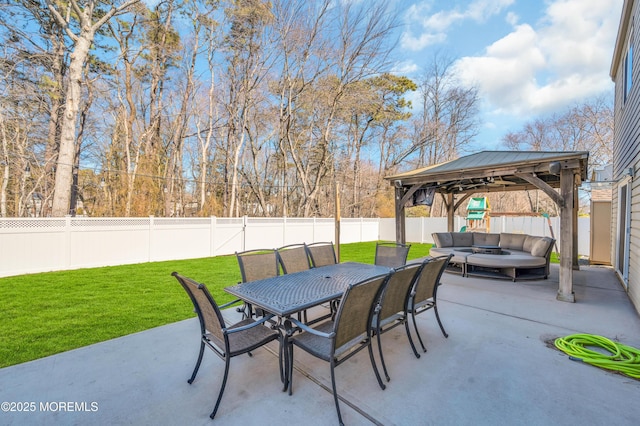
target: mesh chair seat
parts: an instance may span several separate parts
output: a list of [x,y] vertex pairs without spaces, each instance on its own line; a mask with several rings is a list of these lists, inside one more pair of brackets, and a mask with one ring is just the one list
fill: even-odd
[[[234,333],[228,334],[229,348],[229,353],[231,357],[241,354],[249,352],[273,340],[274,332],[277,336],[277,332],[267,327],[253,327]],[[205,335],[208,340],[222,350],[226,347],[224,341],[214,334],[207,332]],[[251,318],[247,318],[226,329],[231,330],[249,325],[256,324],[255,320]]]

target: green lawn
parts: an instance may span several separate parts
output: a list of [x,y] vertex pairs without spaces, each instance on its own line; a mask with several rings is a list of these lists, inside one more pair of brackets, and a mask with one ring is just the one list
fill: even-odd
[[[16,277],[0,278],[0,293],[2,297],[2,307],[0,313],[0,368],[36,359],[61,352],[185,319],[194,315],[191,303],[179,284],[170,274],[175,271],[206,284],[219,304],[232,300],[232,296],[223,291],[224,287],[237,283],[240,279],[240,274],[235,256],[220,256],[212,258],[160,262],[25,275]],[[353,261],[373,263],[376,242],[367,242],[341,245],[341,261]],[[427,256],[432,244],[412,244],[409,254],[409,259]]]

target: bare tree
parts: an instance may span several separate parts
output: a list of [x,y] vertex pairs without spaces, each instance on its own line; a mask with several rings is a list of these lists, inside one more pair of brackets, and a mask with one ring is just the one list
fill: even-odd
[[471,142],[478,132],[478,93],[476,87],[466,88],[459,84],[452,68],[453,60],[436,53],[427,70],[418,83],[421,104],[414,123],[414,136],[410,152],[419,151],[419,165],[430,165],[458,157],[463,149]]
[[69,211],[76,140],[76,130],[80,100],[80,90],[83,69],[96,33],[111,17],[124,12],[133,4],[140,0],[127,0],[119,5],[113,4],[109,11],[103,12],[96,7],[102,3],[97,0],[88,0],[81,3],[76,0],[69,0],[67,10],[62,9],[63,5],[53,0],[46,0],[46,4],[53,17],[73,43],[73,50],[70,55],[71,59],[69,67],[69,83],[66,90],[65,103],[65,109],[62,121],[59,153],[57,163],[52,212],[52,216],[65,216]]
[[571,106],[566,112],[545,117],[537,118],[525,124],[521,130],[506,134],[503,138],[503,143],[509,148],[515,150],[529,150],[570,151],[581,150],[590,152],[589,161],[590,167],[607,165],[612,161],[613,133],[613,111],[610,102],[603,98],[597,97],[586,101],[582,104]]

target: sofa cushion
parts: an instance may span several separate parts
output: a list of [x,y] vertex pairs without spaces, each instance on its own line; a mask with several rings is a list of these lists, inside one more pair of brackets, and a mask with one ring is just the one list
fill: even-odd
[[470,247],[473,245],[474,237],[473,233],[461,232],[453,232],[451,233],[453,240],[453,246],[458,247]]
[[535,243],[531,250],[531,255],[539,257],[545,257],[554,239],[547,237],[542,237]]
[[453,239],[450,232],[439,232],[437,233],[432,233],[432,237],[436,246],[436,247],[440,248],[445,247],[452,247],[453,245]]
[[529,253],[531,252],[532,248],[535,244],[541,237],[527,235],[524,241],[522,250]]
[[454,255],[450,260],[451,263],[466,263],[467,256],[473,254],[469,251],[460,251],[455,248],[451,247],[447,248],[441,248],[431,247],[429,254],[432,257],[445,256],[451,253]]
[[528,255],[503,255],[474,254],[467,256],[466,263],[470,265],[497,268],[504,268],[508,267],[517,268],[528,268],[545,266],[546,262],[545,258],[535,257]]
[[524,234],[502,233],[500,235],[500,247],[507,249],[512,249],[522,251],[525,239],[528,236]]
[[480,245],[491,246],[498,246],[500,242],[500,234],[496,234],[477,232],[473,232],[473,245],[480,246]]

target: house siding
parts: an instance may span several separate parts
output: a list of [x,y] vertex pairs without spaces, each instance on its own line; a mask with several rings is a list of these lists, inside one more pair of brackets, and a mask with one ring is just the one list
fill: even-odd
[[[618,264],[619,233],[618,228],[619,202],[619,186],[629,181],[624,179],[628,169],[633,167],[633,177],[631,182],[630,201],[631,218],[630,223],[629,252],[628,284],[627,289],[629,296],[637,311],[640,312],[640,54],[640,47],[638,43],[640,31],[640,20],[638,2],[631,0],[625,0],[612,66],[612,78],[615,84],[614,129],[613,164],[613,178],[616,183],[613,190],[612,211],[612,247],[611,254],[614,267]],[[625,102],[625,67],[624,63],[627,50],[627,43],[631,30],[633,35],[630,42],[633,47],[632,79],[633,83]]]

